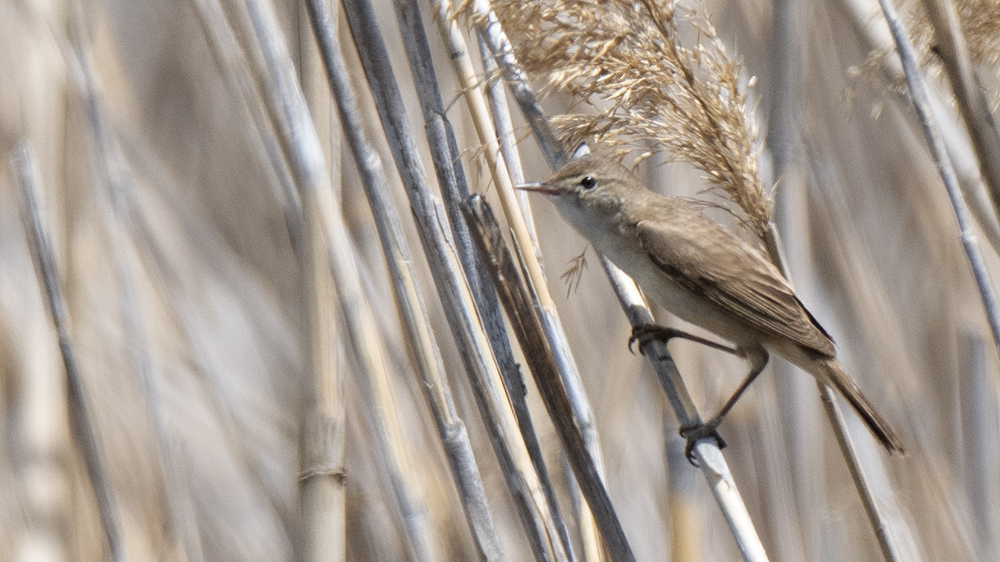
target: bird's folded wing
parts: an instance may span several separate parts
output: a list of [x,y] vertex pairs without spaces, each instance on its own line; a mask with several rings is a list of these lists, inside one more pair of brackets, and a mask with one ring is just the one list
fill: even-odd
[[683,214],[674,220],[647,220],[636,223],[639,240],[652,261],[669,277],[680,286],[729,312],[751,327],[769,334],[786,337],[806,348],[827,356],[833,356],[835,352],[832,339],[805,308],[777,269],[759,252],[701,213]]

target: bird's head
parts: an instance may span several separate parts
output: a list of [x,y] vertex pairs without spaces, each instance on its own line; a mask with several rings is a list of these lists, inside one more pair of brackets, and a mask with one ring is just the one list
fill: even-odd
[[585,221],[606,218],[620,212],[625,202],[638,190],[642,190],[640,183],[628,169],[615,161],[606,157],[592,154],[574,159],[565,165],[552,176],[544,181],[533,184],[521,185],[520,189],[544,194],[552,200],[565,218],[579,229],[581,220]]

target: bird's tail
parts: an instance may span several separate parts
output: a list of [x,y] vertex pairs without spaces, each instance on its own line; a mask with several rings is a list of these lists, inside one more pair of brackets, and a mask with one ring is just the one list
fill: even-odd
[[864,396],[856,384],[842,369],[836,359],[817,360],[823,381],[832,387],[842,395],[864,422],[872,433],[890,453],[904,453],[901,439],[882,416],[878,414],[874,406],[868,398]]

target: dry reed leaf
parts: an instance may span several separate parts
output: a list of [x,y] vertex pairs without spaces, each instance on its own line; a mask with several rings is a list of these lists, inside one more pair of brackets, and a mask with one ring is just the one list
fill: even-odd
[[608,145],[620,154],[640,150],[640,159],[649,155],[650,147],[667,150],[669,160],[689,162],[706,173],[711,186],[721,189],[745,214],[750,227],[763,240],[770,220],[771,202],[764,190],[758,167],[758,126],[747,104],[747,90],[754,80],[740,80],[740,63],[727,52],[706,13],[666,0],[610,1],[540,0],[532,1],[500,0],[494,4],[498,17],[513,40],[518,58],[530,76],[544,78],[547,91],[560,90],[597,110],[593,113],[557,117],[554,124],[562,130],[569,146],[584,140]]
[[571,259],[569,267],[560,275],[560,279],[565,282],[567,290],[566,297],[569,298],[573,291],[578,289],[584,273],[588,266],[586,255],[588,245],[582,252]]

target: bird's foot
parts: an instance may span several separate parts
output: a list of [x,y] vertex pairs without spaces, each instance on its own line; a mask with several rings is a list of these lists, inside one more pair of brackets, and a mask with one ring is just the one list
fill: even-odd
[[679,434],[686,439],[685,452],[685,456],[690,463],[697,467],[701,467],[694,455],[694,448],[700,440],[710,437],[714,439],[719,449],[725,449],[726,443],[717,430],[718,425],[721,423],[722,419],[717,417],[705,423],[694,425],[681,426]]
[[670,339],[679,337],[693,341],[709,347],[727,352],[739,356],[739,352],[735,349],[688,333],[677,329],[651,323],[647,323],[634,326],[628,341],[628,347],[630,352],[634,353],[632,348],[632,344],[638,341],[640,353],[642,353],[644,346],[650,342],[656,340],[668,343]]
[[641,353],[645,345],[652,341],[657,340],[667,343],[672,338],[685,336],[685,333],[673,328],[651,323],[635,325],[628,340],[628,347],[630,352],[634,353],[632,347],[635,342],[638,342],[638,346]]

